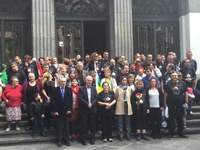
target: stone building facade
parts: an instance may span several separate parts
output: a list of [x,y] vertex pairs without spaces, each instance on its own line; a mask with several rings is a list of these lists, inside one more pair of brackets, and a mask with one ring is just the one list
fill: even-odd
[[[128,60],[133,60],[134,54],[138,52],[146,54],[152,53],[154,57],[158,53],[166,54],[170,51],[175,51],[181,59],[185,58],[185,54],[187,50],[192,50],[194,59],[196,59],[200,65],[198,52],[200,47],[199,41],[200,37],[200,0],[14,0],[2,0],[0,7],[0,62],[7,63],[11,60],[13,56],[18,55],[22,56],[26,54],[29,54],[37,58],[44,56],[73,57],[77,54],[85,55],[96,51],[101,54],[105,50],[110,52],[111,57],[125,55]],[[200,75],[200,70],[198,67],[198,72]]]

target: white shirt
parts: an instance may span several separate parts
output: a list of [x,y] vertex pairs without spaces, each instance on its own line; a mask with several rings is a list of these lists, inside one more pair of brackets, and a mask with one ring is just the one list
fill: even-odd
[[149,98],[150,108],[159,108],[160,106],[159,98],[159,94],[158,90],[152,91],[154,90],[149,90]]
[[91,87],[86,86],[88,97],[88,103],[91,104]]

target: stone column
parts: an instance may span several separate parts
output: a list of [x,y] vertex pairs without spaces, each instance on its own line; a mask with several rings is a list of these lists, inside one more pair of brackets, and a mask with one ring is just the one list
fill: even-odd
[[119,56],[123,55],[130,61],[134,60],[133,59],[133,40],[132,13],[132,0],[110,0],[109,6],[110,6],[110,30],[110,43],[111,57]]
[[199,74],[200,74],[200,61],[199,56],[200,46],[199,42],[200,36],[200,1],[198,0],[180,0],[180,15],[179,19],[180,29],[180,48],[181,60],[185,58],[187,56],[185,55],[187,50],[191,50],[193,53],[193,57],[196,61],[197,60],[198,65],[197,66],[198,68],[196,73]]
[[32,0],[32,27],[33,53],[33,57],[39,58],[40,57],[51,56],[55,56],[55,17],[54,0]]

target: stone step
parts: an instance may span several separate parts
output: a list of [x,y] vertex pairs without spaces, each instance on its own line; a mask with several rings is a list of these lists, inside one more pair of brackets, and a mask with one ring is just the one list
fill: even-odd
[[187,120],[186,123],[189,128],[191,127],[198,126],[199,126],[200,129],[200,119],[190,119],[192,120]]
[[200,118],[200,112],[193,112],[193,114],[190,114],[188,117],[187,115],[187,120],[198,119]]
[[0,107],[0,114],[4,114],[5,112],[5,107]]
[[200,112],[200,106],[192,106],[192,111],[195,112]]
[[200,134],[200,127],[196,126],[192,127],[187,126],[190,128],[186,130],[184,130],[185,133],[189,135],[192,134]]
[[0,140],[0,145],[8,145],[15,144],[13,145],[21,144],[30,143],[34,143],[45,142],[56,141],[56,139],[54,135],[50,135],[47,137],[43,137],[39,136],[35,138],[32,138],[30,135],[26,134],[23,135],[21,134],[18,135],[6,136],[1,137]]
[[[11,129],[11,131],[7,132],[6,133],[5,129],[0,129],[0,138],[4,136],[20,135],[24,135],[25,134],[30,135],[31,134],[31,130],[26,131],[26,127],[20,127],[21,130],[20,131],[16,131],[15,128],[15,126],[12,126]],[[52,135],[55,134],[55,130],[52,126],[52,128],[48,130],[45,130],[48,135]]]
[[[48,134],[48,137],[42,137],[38,135],[37,138],[32,138],[29,133],[25,134],[9,134],[1,136],[0,137],[0,146],[5,145],[12,145],[10,144],[16,145],[32,143],[37,143],[44,142],[42,143],[52,142],[56,142],[56,137],[55,133],[53,134]],[[194,127],[185,131],[185,132],[187,135],[194,134],[200,134],[200,128],[198,127]],[[162,130],[163,134],[163,138],[165,138],[167,135],[167,131],[163,131],[163,128]],[[117,137],[117,133],[115,130],[113,133],[113,138],[116,139]],[[96,140],[100,140],[101,139],[100,136],[96,136]],[[134,141],[134,135],[133,135],[131,137]],[[150,136],[150,133],[148,133],[148,136]],[[12,130],[11,132],[13,132]]]
[[[4,129],[7,128],[8,123],[5,121],[4,122],[0,122],[0,129]],[[28,125],[28,121],[25,121],[23,120],[19,122],[19,126],[22,127],[27,126]],[[11,126],[14,126],[14,124],[13,122]]]

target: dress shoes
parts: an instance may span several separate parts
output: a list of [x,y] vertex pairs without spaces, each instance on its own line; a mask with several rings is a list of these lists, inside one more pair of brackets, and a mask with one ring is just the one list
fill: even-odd
[[46,137],[47,137],[47,136],[46,132],[42,132],[41,135],[41,136]]
[[161,135],[160,134],[156,136],[157,139],[161,139]]
[[182,138],[188,139],[188,136],[187,136],[183,134],[179,134],[179,137]]
[[173,135],[169,134],[168,137],[169,140],[172,140],[173,139]]
[[59,147],[63,146],[62,145],[62,142],[58,142],[57,145]]
[[26,131],[32,130],[32,126],[31,128],[30,126],[26,128]]
[[90,144],[93,145],[95,144],[95,142],[93,138],[90,139]]
[[137,141],[141,141],[141,138],[140,133],[137,133],[135,137]]
[[123,137],[119,136],[118,139],[119,141],[123,141]]
[[156,136],[154,135],[151,136],[153,137],[151,138],[156,139]]
[[66,146],[70,146],[71,145],[69,140],[66,140],[65,143]]
[[86,141],[83,139],[81,141],[82,145],[87,145]]
[[141,139],[146,140],[144,141],[149,141],[149,140],[146,136],[145,134],[141,134]]
[[130,136],[126,136],[126,140],[129,141],[130,141]]
[[32,138],[35,138],[38,137],[34,134],[32,134]]

